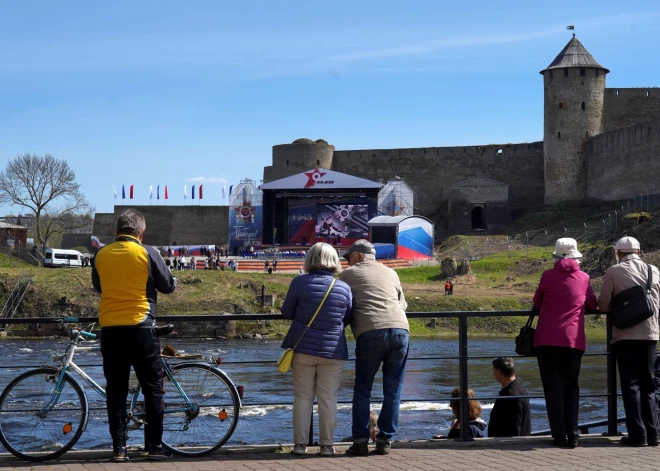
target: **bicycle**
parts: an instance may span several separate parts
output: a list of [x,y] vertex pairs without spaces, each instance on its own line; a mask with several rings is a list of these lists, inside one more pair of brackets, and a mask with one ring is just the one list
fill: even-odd
[[[52,358],[60,362],[57,367],[45,366],[22,373],[8,384],[0,396],[0,442],[16,457],[31,461],[45,461],[57,458],[71,449],[86,429],[89,417],[89,402],[85,391],[69,370],[76,372],[88,385],[105,399],[105,390],[72,361],[76,352],[100,351],[100,345],[82,346],[83,342],[94,340],[97,336],[91,332],[94,324],[86,330],[69,329],[67,323],[77,323],[77,318],[66,318],[61,321],[71,340],[64,354]],[[227,442],[236,428],[242,403],[242,387],[237,387],[225,373],[217,367],[221,360],[211,357],[206,361],[187,361],[170,365],[162,355],[165,396],[163,446],[175,454],[185,456],[202,456],[213,452]],[[128,430],[136,430],[146,425],[143,400],[139,402],[140,384],[130,389],[127,401]],[[173,325],[156,328],[158,336],[165,336],[173,331]]]

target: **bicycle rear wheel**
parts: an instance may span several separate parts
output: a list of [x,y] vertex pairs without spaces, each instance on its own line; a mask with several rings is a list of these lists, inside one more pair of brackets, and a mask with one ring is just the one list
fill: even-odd
[[25,372],[9,383],[0,396],[0,442],[16,457],[31,461],[45,461],[56,458],[67,452],[77,442],[85,427],[88,417],[87,399],[82,389],[72,377],[65,375],[60,395],[54,392],[59,374],[58,369],[45,367]]
[[220,370],[210,365],[199,363],[182,363],[171,367],[174,378],[193,406],[186,411],[187,403],[172,380],[165,378],[164,385],[166,391],[165,400],[163,444],[173,452],[185,456],[200,456],[208,454],[220,448],[232,435],[236,427],[239,415],[240,403],[237,391],[227,376]]

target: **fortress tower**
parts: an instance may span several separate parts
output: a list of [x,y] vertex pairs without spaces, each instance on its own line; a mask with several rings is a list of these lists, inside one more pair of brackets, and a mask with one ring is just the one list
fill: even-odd
[[579,200],[587,196],[587,138],[600,134],[604,131],[604,99],[606,84],[606,75],[610,71],[600,65],[574,36],[548,67],[540,72],[544,78],[544,162],[545,186],[544,203],[551,204],[562,201]]

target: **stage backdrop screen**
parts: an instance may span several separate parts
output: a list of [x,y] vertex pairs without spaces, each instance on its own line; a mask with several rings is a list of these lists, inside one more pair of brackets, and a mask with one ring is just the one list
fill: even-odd
[[319,204],[316,207],[316,235],[318,239],[328,238],[355,239],[368,238],[369,233],[367,222],[369,218],[369,206],[366,204],[351,204],[341,205]]

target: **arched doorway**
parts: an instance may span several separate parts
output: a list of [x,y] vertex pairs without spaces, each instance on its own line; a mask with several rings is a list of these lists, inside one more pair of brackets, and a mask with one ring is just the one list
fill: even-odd
[[472,208],[471,217],[472,229],[479,229],[484,230],[485,228],[484,219],[483,208],[479,206]]

